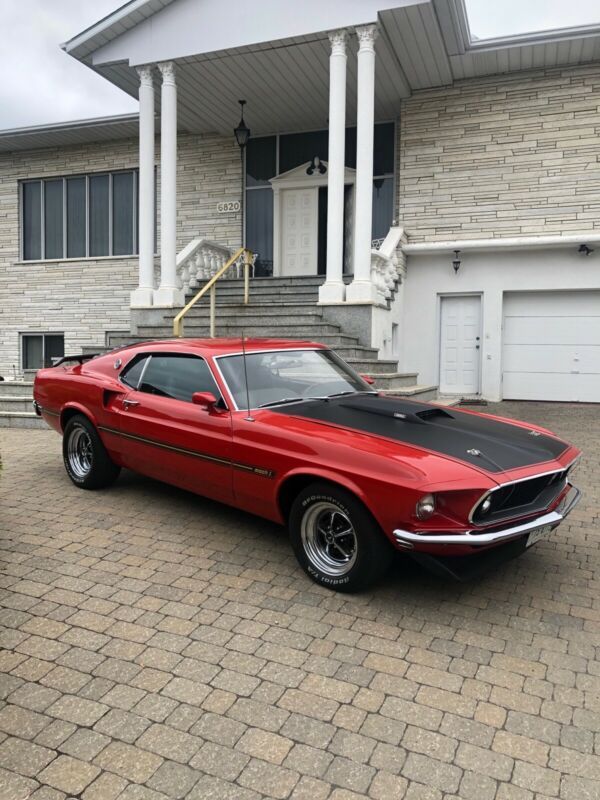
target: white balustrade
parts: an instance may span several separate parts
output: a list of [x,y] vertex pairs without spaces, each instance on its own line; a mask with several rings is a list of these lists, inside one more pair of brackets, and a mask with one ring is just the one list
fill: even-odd
[[385,238],[372,240],[371,261],[371,281],[376,291],[378,301],[383,304],[391,297],[397,284],[405,272],[405,260],[401,246],[406,240],[403,228],[393,225]]
[[233,252],[229,248],[207,239],[201,238],[195,238],[177,255],[176,265],[179,287],[183,289],[186,294],[203,282],[209,279],[228,261]]

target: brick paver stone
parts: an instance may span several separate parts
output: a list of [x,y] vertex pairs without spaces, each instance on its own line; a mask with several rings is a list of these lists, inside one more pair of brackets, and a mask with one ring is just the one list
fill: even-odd
[[81,492],[64,475],[59,438],[51,431],[0,429],[0,593],[0,800],[425,800],[598,800],[600,793],[600,671],[598,667],[600,612],[600,417],[597,406],[530,403],[489,404],[487,411],[547,426],[584,449],[575,479],[584,496],[567,521],[520,557],[468,584],[455,584],[426,573],[406,557],[396,559],[385,581],[367,593],[348,596],[317,587],[300,572],[280,527],[139,476],[124,473],[109,492]]

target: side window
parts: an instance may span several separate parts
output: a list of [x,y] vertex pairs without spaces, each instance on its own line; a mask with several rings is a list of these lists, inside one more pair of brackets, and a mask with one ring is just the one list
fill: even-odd
[[139,382],[145,365],[148,359],[147,354],[137,359],[134,359],[132,363],[127,365],[120,375],[121,381],[131,388],[136,389],[138,388]]
[[189,402],[195,392],[212,392],[218,400],[221,396],[217,385],[205,360],[197,356],[179,355],[152,355],[149,364],[144,372],[142,382],[139,387],[140,391]]

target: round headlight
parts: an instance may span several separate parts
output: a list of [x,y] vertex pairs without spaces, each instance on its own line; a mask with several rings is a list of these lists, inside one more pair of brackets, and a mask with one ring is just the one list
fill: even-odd
[[421,521],[429,518],[435,513],[435,499],[433,494],[426,494],[416,503],[416,515]]
[[480,513],[484,514],[488,512],[492,504],[492,499],[488,496],[483,502],[481,505],[480,509]]

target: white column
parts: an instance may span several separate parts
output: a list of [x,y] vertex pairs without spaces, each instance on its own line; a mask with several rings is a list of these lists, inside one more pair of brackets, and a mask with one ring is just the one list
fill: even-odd
[[149,64],[136,68],[140,79],[139,96],[139,183],[138,187],[139,221],[138,239],[139,245],[139,285],[131,294],[130,307],[152,307],[154,283],[154,242],[155,238],[154,187],[154,156],[155,142],[153,69]]
[[375,51],[374,46],[377,30],[375,25],[368,25],[355,29],[359,40],[358,61],[357,104],[357,143],[354,244],[353,252],[354,274],[353,283],[346,289],[346,299],[351,302],[375,302],[377,292],[371,281],[372,204],[373,182],[374,95],[375,85]]
[[177,90],[175,80],[175,66],[173,62],[160,62],[158,66],[162,75],[161,104],[161,183],[160,226],[161,276],[159,289],[154,292],[154,305],[171,307],[183,304],[183,291],[178,288],[176,270],[176,213],[177,125]]
[[329,134],[327,232],[326,271],[326,282],[319,288],[319,302],[323,303],[340,302],[344,300],[345,288],[343,281],[344,204],[345,144],[346,100],[346,68],[347,64],[346,45],[346,31],[340,30],[329,34],[331,49],[329,65],[330,69],[329,102]]

